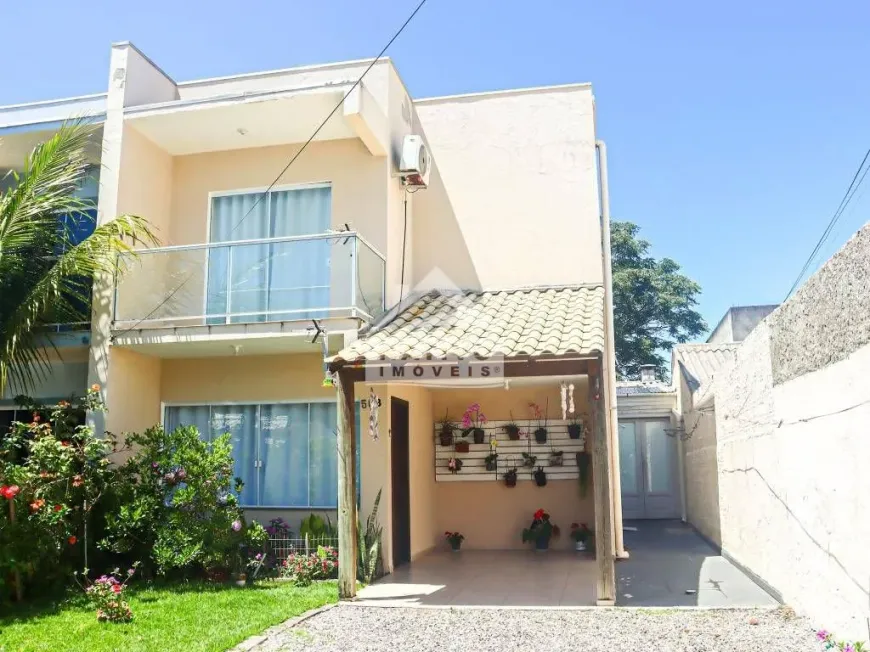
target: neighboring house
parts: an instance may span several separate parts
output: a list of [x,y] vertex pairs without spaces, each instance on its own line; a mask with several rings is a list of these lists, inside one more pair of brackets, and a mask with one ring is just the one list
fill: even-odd
[[641,366],[641,379],[637,381],[619,381],[617,385],[621,510],[623,519],[672,519],[682,517],[682,508],[678,440],[674,435],[671,424],[675,403],[675,391],[671,386],[656,379],[654,365]]
[[[96,287],[88,383],[99,383],[107,406],[104,428],[114,432],[138,431],[158,423],[196,425],[206,439],[230,431],[238,474],[246,483],[241,499],[249,515],[263,521],[281,515],[295,525],[304,514],[327,513],[333,520],[349,518],[356,499],[335,511],[349,490],[357,499],[364,518],[381,490],[384,554],[388,570],[441,545],[445,529],[466,534],[465,547],[493,549],[522,547],[520,532],[543,506],[566,529],[572,522],[595,522],[598,540],[598,576],[589,592],[604,603],[613,603],[613,529],[622,527],[613,513],[609,411],[611,360],[592,88],[585,84],[412,100],[391,60],[379,60],[352,91],[368,60],[177,83],[128,42],[112,46],[100,177],[99,220],[130,212],[148,218],[162,246],[143,251],[116,288]],[[464,409],[477,402],[490,421],[486,437],[498,439],[499,465],[495,471],[484,470],[490,443],[472,444],[468,454],[440,444],[435,422],[445,416],[460,422]],[[431,157],[427,188],[407,186],[398,168],[408,136],[418,136]],[[530,401],[546,412],[549,442],[536,444],[533,437],[513,443],[499,426],[514,419],[527,434],[539,424],[530,419]],[[545,487],[532,481],[533,468],[521,469],[517,487],[506,487],[500,476],[508,468],[522,465],[521,452],[534,453],[550,476]],[[337,390],[325,382],[327,371],[338,382],[338,403],[354,393],[366,403],[347,424],[337,414]],[[593,488],[582,499],[575,452],[593,451]],[[576,414],[585,416],[587,439],[569,439],[562,409],[573,398]],[[348,90],[352,92],[297,160],[290,162]],[[356,489],[340,480],[336,437],[341,451],[352,451],[341,478],[357,477]],[[462,372],[464,378],[449,383],[432,376],[433,368]],[[379,399],[379,425],[370,425],[369,392]],[[557,447],[564,452],[564,465],[549,466],[550,453]],[[396,359],[407,365],[408,378],[394,378]],[[447,460],[461,457],[463,471],[452,475]],[[430,376],[412,377],[419,363]]]
[[866,225],[785,303],[771,311],[769,306],[732,309],[729,314],[731,338],[743,341],[677,346],[674,352],[674,380],[678,383],[680,426],[684,433],[688,521],[722,547],[722,552],[761,579],[773,592],[840,638],[866,640],[870,598],[870,558],[868,554],[870,477],[865,469],[870,451],[867,427],[870,413],[870,224]]
[[[21,175],[25,160],[35,145],[50,137],[64,120],[71,117],[87,117],[100,125],[105,115],[106,93],[93,95],[0,107],[0,191],[15,185],[14,173]],[[45,337],[51,341],[47,353],[51,368],[42,378],[37,387],[26,393],[37,399],[48,402],[83,394],[87,387],[90,334],[90,321],[74,324],[58,324],[47,328]],[[98,195],[102,130],[98,127],[91,152],[92,170],[76,195],[97,205]],[[0,428],[6,428],[12,421],[25,418],[14,401],[15,396],[26,392],[11,381],[0,398]],[[92,232],[96,221],[96,207],[72,220],[67,216],[59,216],[59,220],[73,227],[72,238],[84,238]]]

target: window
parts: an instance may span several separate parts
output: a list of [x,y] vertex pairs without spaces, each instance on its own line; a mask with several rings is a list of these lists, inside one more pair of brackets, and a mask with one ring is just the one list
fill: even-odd
[[[326,317],[330,301],[330,245],[327,239],[317,239],[211,247],[208,254],[208,275],[206,309],[210,323],[241,323]],[[289,237],[324,233],[329,229],[331,221],[331,188],[327,184],[266,192],[234,193],[212,197],[209,222],[209,242],[214,243]]]
[[337,508],[337,483],[336,406],[331,402],[175,406],[167,407],[164,416],[165,427],[170,430],[182,425],[196,426],[203,438],[209,441],[225,433],[230,433],[235,463],[235,475],[243,479],[245,486],[240,497],[241,504],[248,507],[297,508]]

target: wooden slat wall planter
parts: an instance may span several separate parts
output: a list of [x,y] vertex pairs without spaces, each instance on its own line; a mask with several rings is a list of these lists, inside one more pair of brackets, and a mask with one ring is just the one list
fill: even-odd
[[[579,439],[570,439],[567,428],[570,422],[566,420],[548,420],[547,425],[547,444],[537,444],[533,432],[538,426],[535,421],[519,420],[515,422],[520,428],[522,435],[518,441],[512,441],[502,427],[511,421],[489,421],[484,428],[486,439],[484,444],[475,444],[471,434],[466,438],[459,437],[460,429],[454,431],[454,442],[468,441],[470,445],[468,453],[456,452],[453,446],[447,447],[440,445],[439,424],[434,425],[433,434],[435,441],[435,476],[437,482],[492,481],[502,481],[502,474],[515,466],[518,472],[518,482],[534,482],[533,473],[539,465],[544,468],[548,481],[579,478],[575,454],[585,450],[586,433],[584,429]],[[496,471],[486,471],[485,459],[491,452],[489,441],[494,434],[498,443],[496,450],[498,454]],[[463,462],[463,468],[454,475],[447,467],[448,459],[455,457]],[[550,454],[554,450],[563,452],[563,466],[550,466]],[[523,451],[538,457],[533,468],[523,467]]]

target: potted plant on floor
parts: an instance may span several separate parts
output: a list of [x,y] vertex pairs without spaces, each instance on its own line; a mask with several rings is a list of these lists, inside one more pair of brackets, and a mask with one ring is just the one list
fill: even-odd
[[523,530],[522,535],[523,543],[534,542],[536,551],[547,551],[551,538],[559,536],[559,527],[550,521],[550,515],[543,509],[539,509],[534,513],[531,525]]
[[518,472],[516,467],[512,467],[505,472],[502,476],[507,487],[515,487],[517,483],[518,476]]
[[575,543],[575,551],[587,551],[587,543],[593,535],[593,531],[584,523],[572,523],[570,536]]
[[547,476],[542,466],[539,466],[537,470],[533,474],[534,479],[537,486],[542,487],[546,486],[547,482]]
[[520,438],[520,429],[519,425],[515,423],[511,411],[510,416],[510,422],[502,426],[502,428],[508,436],[509,440],[514,441],[518,441]]
[[447,531],[445,533],[445,537],[449,543],[453,552],[459,552],[461,547],[462,542],[465,537],[459,532],[453,532]]
[[486,471],[497,471],[497,465],[498,453],[491,453],[484,459]]
[[487,423],[487,418],[481,411],[479,403],[472,403],[466,410],[463,415],[462,425],[463,431],[463,436],[473,435],[474,444],[483,444],[485,440],[485,432],[482,426]]
[[441,446],[448,447],[452,445],[454,440],[454,435],[455,425],[449,419],[449,415],[446,411],[445,417],[438,422],[438,428],[439,438]]
[[457,473],[462,470],[463,465],[463,461],[455,457],[451,457],[448,461],[447,466],[448,470],[453,474]]
[[536,426],[534,433],[535,439],[538,444],[545,444],[547,441],[547,420],[548,400],[545,408],[542,412],[540,406],[533,402],[529,403],[529,407],[532,413]]

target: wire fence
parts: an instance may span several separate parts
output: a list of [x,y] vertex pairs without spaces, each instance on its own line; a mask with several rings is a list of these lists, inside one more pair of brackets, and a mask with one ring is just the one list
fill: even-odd
[[319,546],[338,548],[338,537],[307,537],[303,538],[293,537],[269,537],[269,550],[274,559],[279,562],[283,561],[291,554],[295,553],[310,554],[316,552]]

